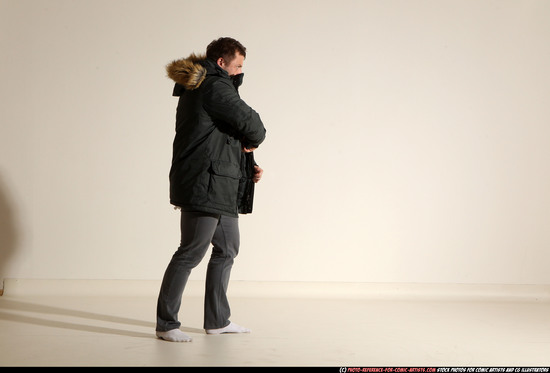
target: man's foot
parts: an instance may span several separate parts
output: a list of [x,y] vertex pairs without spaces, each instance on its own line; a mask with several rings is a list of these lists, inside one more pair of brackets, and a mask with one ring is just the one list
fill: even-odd
[[159,331],[156,332],[156,336],[161,339],[168,341],[175,342],[191,342],[192,338],[187,335],[180,330],[178,329],[174,329],[167,331],[163,332]]
[[251,333],[250,329],[240,326],[234,323],[230,322],[231,323],[227,326],[223,328],[215,329],[206,329],[206,333],[209,334],[213,334],[234,333]]

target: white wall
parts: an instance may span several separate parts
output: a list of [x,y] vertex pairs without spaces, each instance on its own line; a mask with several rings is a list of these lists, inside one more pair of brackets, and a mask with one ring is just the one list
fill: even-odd
[[[269,135],[255,156],[266,172],[257,189],[254,215],[241,217],[242,247],[233,272],[233,280],[550,284],[550,165],[550,1],[468,0],[277,1],[65,0],[0,0],[0,219],[0,277],[39,279],[160,279],[179,240],[179,216],[168,203],[168,178],[176,101],[171,95],[172,84],[165,76],[164,67],[170,60],[205,50],[207,43],[220,36],[233,36],[248,48],[242,97],[261,114]],[[204,277],[205,262],[192,275],[195,280]]]

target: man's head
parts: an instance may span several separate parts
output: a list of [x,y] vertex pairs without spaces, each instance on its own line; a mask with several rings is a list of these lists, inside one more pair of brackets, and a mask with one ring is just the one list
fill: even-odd
[[241,74],[244,61],[246,57],[246,48],[241,43],[234,39],[227,37],[223,37],[213,41],[208,45],[206,53],[207,58],[211,59],[214,61],[231,76]]

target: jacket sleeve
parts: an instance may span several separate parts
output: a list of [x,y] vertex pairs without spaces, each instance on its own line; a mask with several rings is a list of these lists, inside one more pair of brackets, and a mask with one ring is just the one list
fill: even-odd
[[221,79],[215,81],[205,89],[203,104],[206,112],[214,119],[220,120],[232,126],[238,133],[244,137],[244,142],[250,147],[257,147],[262,143],[265,138],[266,131],[258,113],[245,103],[239,96],[237,92],[230,82]]

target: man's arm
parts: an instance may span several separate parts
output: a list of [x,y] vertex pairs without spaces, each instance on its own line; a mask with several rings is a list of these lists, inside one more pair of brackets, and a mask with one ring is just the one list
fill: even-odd
[[262,122],[258,113],[245,103],[239,96],[230,82],[221,79],[215,81],[206,89],[203,104],[205,109],[214,119],[218,119],[231,125],[236,131],[244,137],[243,142],[247,150],[251,151],[256,148],[264,141],[266,132]]

